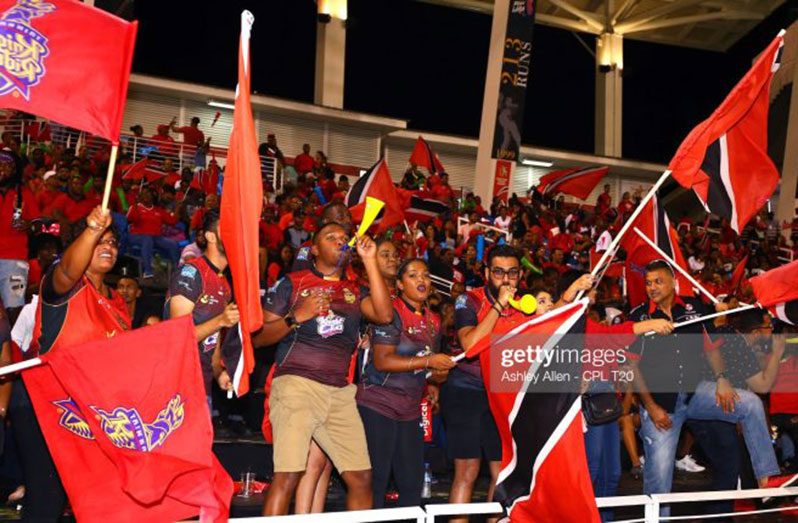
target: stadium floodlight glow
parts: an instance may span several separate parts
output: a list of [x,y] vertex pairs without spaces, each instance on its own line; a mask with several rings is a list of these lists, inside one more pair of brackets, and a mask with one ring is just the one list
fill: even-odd
[[347,20],[347,0],[318,0],[318,15],[324,15],[342,20]]
[[527,158],[523,158],[521,163],[527,166],[542,167],[546,168],[551,167],[554,165],[551,161],[536,160]]
[[227,109],[233,110],[235,108],[234,104],[222,102],[220,102],[213,100],[209,100],[207,104],[212,107]]

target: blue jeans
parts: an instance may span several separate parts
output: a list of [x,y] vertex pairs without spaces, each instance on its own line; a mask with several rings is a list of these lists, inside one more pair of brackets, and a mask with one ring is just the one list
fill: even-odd
[[17,308],[25,305],[25,293],[27,285],[29,266],[28,262],[24,260],[0,259],[0,298],[6,308]]
[[129,239],[129,244],[131,248],[140,247],[140,256],[142,260],[143,270],[144,274],[153,274],[153,269],[152,265],[154,250],[156,250],[168,257],[175,265],[179,261],[180,251],[178,244],[174,241],[160,236],[156,236],[137,234],[130,234]]
[[[585,442],[589,472],[596,497],[616,496],[621,473],[620,454],[620,430],[617,422],[611,422],[600,425],[589,425],[585,437]],[[603,521],[612,521],[613,509],[603,509],[599,512]]]
[[[734,412],[726,413],[715,403],[715,382],[702,381],[698,386],[689,404],[685,403],[687,395],[680,392],[673,413],[669,413],[673,426],[668,430],[660,430],[656,428],[646,410],[642,408],[640,434],[643,440],[646,459],[644,466],[644,494],[667,493],[671,492],[674,463],[681,427],[687,419],[714,420],[742,424],[745,442],[751,456],[752,465],[756,476],[760,478],[778,474],[779,470],[765,419],[764,409],[761,401],[754,393],[736,388],[739,399],[736,403]],[[665,518],[670,512],[668,507],[663,507],[660,514]]]

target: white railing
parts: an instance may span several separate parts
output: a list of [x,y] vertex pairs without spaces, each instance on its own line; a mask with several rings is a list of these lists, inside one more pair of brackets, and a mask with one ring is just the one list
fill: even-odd
[[[691,503],[711,501],[754,499],[798,496],[798,487],[781,487],[775,488],[743,490],[690,492],[662,494],[621,496],[596,498],[597,508],[643,507],[644,517],[634,519],[616,520],[616,523],[657,523],[665,521],[674,521],[747,516],[793,510],[797,509],[798,505],[790,505],[764,509],[717,514],[682,515],[665,517],[660,515],[660,509],[663,504]],[[419,523],[434,523],[439,516],[467,515],[497,515],[503,512],[502,506],[495,502],[481,503],[453,504],[428,504],[423,507],[412,507],[351,511],[268,517],[233,518],[230,522],[273,523],[361,523],[408,520],[415,520]]]
[[[511,234],[506,230],[487,224],[480,222],[473,224],[474,227],[478,227],[485,230],[493,231],[501,235],[505,235],[505,242],[510,242],[512,238]],[[468,218],[461,216],[458,219],[457,227],[458,231],[461,225],[468,222]],[[486,241],[493,241],[491,240],[486,238]]]
[[432,274],[430,274],[430,278],[432,283],[436,288],[439,292],[447,296],[451,297],[451,289],[454,282],[451,281]]

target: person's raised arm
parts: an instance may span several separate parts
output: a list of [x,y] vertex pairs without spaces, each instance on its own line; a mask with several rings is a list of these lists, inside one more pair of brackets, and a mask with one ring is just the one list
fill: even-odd
[[88,226],[70,245],[64,253],[60,261],[52,272],[52,287],[54,292],[59,295],[64,295],[82,278],[91,261],[95,248],[105,231],[113,222],[109,211],[96,206],[86,219]]
[[460,328],[457,332],[458,338],[462,347],[466,351],[468,350],[481,339],[492,332],[501,314],[502,310],[508,306],[509,299],[513,297],[515,293],[515,289],[508,285],[504,285],[499,288],[499,297],[481,321],[475,326],[465,326]]
[[376,253],[376,244],[366,235],[357,240],[357,251],[365,266],[369,282],[369,296],[361,301],[361,311],[368,321],[378,324],[387,324],[393,320],[393,307],[390,292],[377,264]]
[[769,392],[776,380],[781,360],[784,354],[786,341],[785,336],[781,335],[777,335],[773,337],[773,347],[769,358],[763,370],[747,379],[746,382],[752,391],[759,394],[764,394]]

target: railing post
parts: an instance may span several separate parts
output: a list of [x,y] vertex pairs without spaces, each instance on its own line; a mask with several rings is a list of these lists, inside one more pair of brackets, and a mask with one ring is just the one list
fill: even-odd
[[137,148],[138,137],[134,136],[133,139],[133,148],[132,161],[135,163],[137,159],[137,154],[138,146]]
[[660,514],[660,503],[656,498],[651,497],[649,502],[645,506],[644,513],[644,517],[645,523],[658,523]]
[[184,145],[181,143],[179,147],[179,161],[178,170],[182,172],[183,164],[183,153],[184,153],[183,149]]

